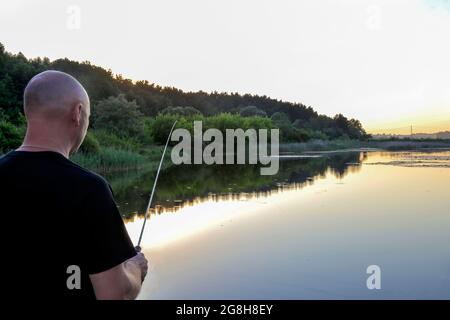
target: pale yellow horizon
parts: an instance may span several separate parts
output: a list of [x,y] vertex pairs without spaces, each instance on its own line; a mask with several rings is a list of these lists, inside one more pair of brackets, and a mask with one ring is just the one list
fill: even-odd
[[387,120],[383,122],[373,123],[363,126],[369,134],[386,134],[409,135],[411,132],[416,133],[424,133],[428,134],[440,132],[450,131],[450,113],[447,113],[446,117],[444,112],[444,116],[437,117],[426,115],[419,115],[415,117],[408,117],[391,121]]

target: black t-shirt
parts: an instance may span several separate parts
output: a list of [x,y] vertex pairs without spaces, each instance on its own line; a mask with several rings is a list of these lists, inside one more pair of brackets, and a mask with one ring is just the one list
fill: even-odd
[[[3,277],[9,288],[2,287],[2,291],[15,298],[46,299],[73,298],[96,299],[90,280],[89,275],[105,271],[136,255],[136,252],[125,228],[123,221],[114,201],[111,188],[104,178],[77,165],[58,153],[49,151],[39,152],[13,151],[0,158],[0,210],[3,222],[2,251]],[[76,287],[78,274],[81,275],[81,290]],[[5,230],[9,231],[11,235],[6,236]]]

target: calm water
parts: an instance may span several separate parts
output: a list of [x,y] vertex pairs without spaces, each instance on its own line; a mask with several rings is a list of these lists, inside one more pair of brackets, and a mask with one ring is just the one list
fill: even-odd
[[[168,168],[161,173],[156,196],[156,209],[152,213],[143,238],[144,251],[150,260],[151,268],[140,295],[140,299],[263,299],[342,299],[353,298],[368,299],[397,298],[450,299],[450,152],[356,152],[319,153],[300,158],[290,154],[280,162],[280,172],[275,176],[260,176],[256,166],[176,166]],[[154,172],[134,172],[108,177],[114,189],[117,201],[133,241],[137,240]],[[368,290],[366,284],[368,265],[378,265],[381,269],[381,290]]]

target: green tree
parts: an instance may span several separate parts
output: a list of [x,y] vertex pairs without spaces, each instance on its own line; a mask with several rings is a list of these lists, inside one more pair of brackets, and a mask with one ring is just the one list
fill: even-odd
[[189,106],[184,106],[186,107],[181,106],[177,106],[175,107],[169,106],[161,111],[161,114],[175,115],[188,116],[197,115],[201,115],[201,112],[197,109],[193,107]]
[[122,93],[116,97],[110,97],[100,101],[92,107],[92,124],[93,128],[110,130],[119,136],[138,136],[144,134],[143,118],[143,114],[139,111],[139,107],[135,101],[128,101]]
[[259,116],[263,117],[267,116],[267,113],[264,111],[255,106],[248,106],[241,109],[240,109],[239,113],[240,115],[245,117],[254,116]]
[[[318,114],[312,107],[271,98],[267,96],[220,92],[186,92],[173,87],[163,87],[147,81],[133,81],[120,75],[114,75],[112,71],[93,65],[87,61],[79,62],[63,59],[51,61],[47,58],[27,59],[22,53],[12,54],[6,51],[0,42],[0,107],[8,116],[8,121],[19,127],[23,124],[22,100],[23,90],[32,76],[44,70],[53,69],[66,72],[77,78],[85,87],[90,97],[93,107],[93,125],[106,130],[110,133],[114,132],[115,137],[135,135],[141,141],[146,140],[141,135],[141,124],[136,120],[135,113],[139,112],[148,117],[154,117],[161,113],[187,117],[204,115],[206,117],[222,115],[214,120],[220,125],[241,124],[234,116],[223,116],[223,114],[237,113],[243,117],[250,118],[254,116],[271,116],[272,122],[282,130],[282,138],[286,141],[297,141],[309,135],[334,139],[345,134],[352,139],[364,139],[368,137],[360,122],[354,119],[349,120],[344,116],[339,114],[333,118]],[[119,105],[131,103],[134,107],[124,110],[119,106],[119,111],[103,106],[110,103]],[[94,110],[98,105],[106,111],[103,116]],[[111,97],[116,97],[116,100],[107,100]],[[258,119],[254,124],[262,124]]]

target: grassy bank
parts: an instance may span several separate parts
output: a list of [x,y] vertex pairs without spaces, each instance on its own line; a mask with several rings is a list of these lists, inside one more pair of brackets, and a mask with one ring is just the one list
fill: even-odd
[[127,170],[140,167],[146,162],[146,157],[140,154],[130,151],[117,149],[110,147],[105,147],[98,153],[93,154],[81,152],[79,152],[72,156],[71,160],[83,167],[99,172],[103,172]]
[[72,156],[70,159],[81,166],[99,173],[105,173],[141,169],[141,168],[154,169],[158,166],[163,148],[155,145],[147,148],[138,153],[130,150],[117,149],[112,147],[104,147],[97,153],[86,153],[81,151]]

